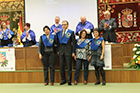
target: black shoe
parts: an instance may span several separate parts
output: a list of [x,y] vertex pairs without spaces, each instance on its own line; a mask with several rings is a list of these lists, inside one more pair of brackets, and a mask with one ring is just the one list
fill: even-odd
[[62,83],[59,84],[62,85],[66,84],[66,82],[62,82]]
[[103,81],[102,85],[106,85],[106,83],[107,82]]
[[68,85],[71,86],[72,85],[71,82],[68,82]]
[[97,85],[101,84],[100,83],[100,81],[98,81],[94,84]]
[[102,80],[103,81],[102,85],[106,85],[105,78],[105,72],[102,68],[100,71],[101,72]]
[[97,81],[95,84],[95,85],[99,85],[100,83],[100,79],[99,70],[95,70],[95,74]]

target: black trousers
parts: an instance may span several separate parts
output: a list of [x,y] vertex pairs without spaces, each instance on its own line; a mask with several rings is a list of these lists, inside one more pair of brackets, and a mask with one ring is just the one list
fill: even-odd
[[66,82],[65,73],[65,60],[67,64],[68,78],[68,82],[71,83],[72,71],[72,55],[71,55],[61,54],[63,55],[59,55],[60,71],[61,77],[61,82]]
[[32,41],[28,41],[30,42],[25,42],[23,43],[24,47],[28,47],[33,45],[36,44]]
[[57,55],[52,52],[45,52],[41,60],[43,65],[44,73],[44,79],[45,83],[49,83],[48,73],[48,69],[50,66],[50,75],[51,83],[54,83],[55,69],[56,56]]
[[1,46],[8,46],[8,44],[12,44],[12,42],[13,44],[12,39],[8,39],[10,40],[1,40]]
[[[103,67],[94,66],[95,70],[95,75],[97,79],[98,83],[100,80],[100,75],[101,73],[102,79],[104,82],[105,80],[105,72],[103,68]],[[99,75],[99,70],[100,72],[100,74]]]

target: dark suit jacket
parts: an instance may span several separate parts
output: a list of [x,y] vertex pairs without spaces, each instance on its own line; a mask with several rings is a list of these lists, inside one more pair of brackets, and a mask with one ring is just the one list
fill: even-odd
[[99,31],[103,31],[103,37],[107,42],[109,40],[111,42],[116,42],[117,38],[116,37],[115,29],[117,29],[117,25],[116,20],[115,18],[110,18],[109,21],[109,26],[111,26],[111,28],[108,28],[104,29],[104,25],[106,21],[105,19],[101,20],[99,29],[101,30]]
[[[58,37],[58,34],[57,37],[57,43],[58,47],[59,55],[64,55],[62,54],[68,55],[72,55],[70,54],[75,53],[75,46],[76,40],[75,39],[74,30],[73,32],[67,43],[68,44],[60,44]],[[68,28],[68,30],[69,30],[69,29]],[[63,31],[62,32],[63,34]]]
[[[38,53],[42,53],[41,54],[43,57],[44,53],[45,46],[42,40],[42,36],[40,36],[40,38],[38,48]],[[52,48],[53,50],[54,55],[56,52],[56,47],[55,46],[56,42],[56,38],[55,37],[54,43],[52,47],[47,47],[48,51]]]

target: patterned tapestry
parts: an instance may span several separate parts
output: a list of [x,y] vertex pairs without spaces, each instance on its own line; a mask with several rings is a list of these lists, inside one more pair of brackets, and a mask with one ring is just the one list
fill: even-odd
[[128,42],[139,42],[140,40],[140,11],[139,12],[140,8],[140,0],[98,0],[98,4],[99,8],[98,6],[99,18],[99,24],[101,20],[105,18],[104,17],[103,12],[107,10],[109,10],[111,13],[111,17],[116,19],[117,25],[116,33],[117,37],[117,42],[123,42],[121,43]]
[[6,22],[9,29],[10,29],[14,32],[15,36],[16,39],[17,36],[18,27],[19,21],[19,16],[23,17],[22,18],[22,23],[24,26],[24,0],[0,0],[0,26],[2,22]]

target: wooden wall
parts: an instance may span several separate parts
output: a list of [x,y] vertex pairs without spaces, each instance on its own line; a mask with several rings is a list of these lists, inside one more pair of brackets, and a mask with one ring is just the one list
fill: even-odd
[[130,63],[133,53],[132,48],[133,50],[134,44],[112,44],[111,47],[112,52],[111,50],[112,54],[112,68],[115,69],[123,69],[124,67],[123,68],[123,63]]
[[[17,48],[15,49],[16,63],[16,70],[42,70],[43,68],[42,69],[42,64],[39,58],[38,57],[38,48],[36,47],[28,47],[26,48]],[[134,44],[113,44],[111,45],[112,55],[112,68],[115,69],[123,69],[123,63],[129,63],[132,57],[132,51]],[[57,55],[56,68],[57,69],[59,69],[59,59]],[[73,65],[73,69],[75,69],[75,63],[74,59],[72,63]]]
[[[16,70],[18,71],[10,72],[0,72],[0,83],[43,83],[44,81],[43,71],[42,64],[38,57],[38,48],[36,47],[30,47],[26,48],[17,48],[15,49],[16,63]],[[109,83],[116,82],[140,82],[140,71],[138,70],[123,70],[123,63],[129,63],[132,57],[132,51],[134,44],[113,44],[111,45],[112,57],[112,65],[113,69],[111,70],[106,70],[106,82],[111,82]],[[59,69],[59,65],[58,56],[57,57],[56,66],[55,79],[55,83],[60,83],[61,81],[60,73]],[[88,82],[91,83],[92,83],[96,81],[94,73],[95,72],[91,70],[89,71]],[[79,76],[79,81],[77,81],[82,83],[84,80],[84,76],[83,78],[84,73],[82,70]],[[75,64],[74,60],[73,62],[72,80],[72,82],[74,82]],[[67,70],[66,72],[66,78],[67,76]]]

